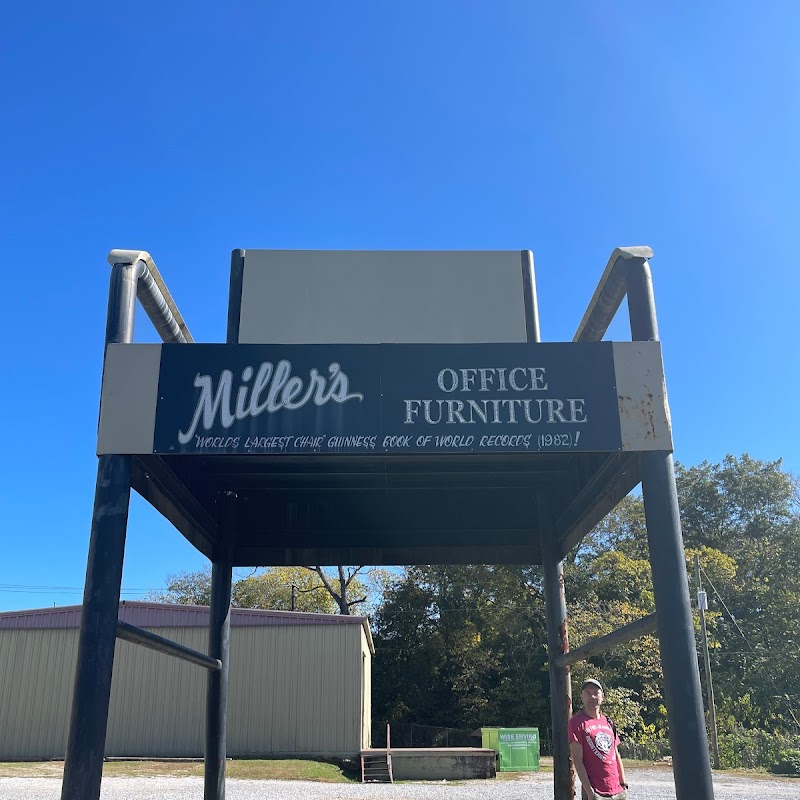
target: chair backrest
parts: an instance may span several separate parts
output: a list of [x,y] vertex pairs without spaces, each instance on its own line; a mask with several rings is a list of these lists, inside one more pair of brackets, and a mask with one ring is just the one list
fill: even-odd
[[327,251],[237,250],[233,252],[228,323],[229,343],[325,344],[430,343],[495,343],[536,341],[536,305],[531,251]]

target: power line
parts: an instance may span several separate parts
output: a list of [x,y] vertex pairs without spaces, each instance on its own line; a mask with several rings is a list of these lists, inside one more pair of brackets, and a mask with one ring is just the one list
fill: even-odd
[[[37,585],[9,584],[0,583],[0,592],[13,593],[32,593],[30,594],[45,593],[80,594],[84,593],[84,587]],[[142,594],[153,591],[163,591],[160,589],[156,590],[150,589],[122,589],[121,594]]]
[[[730,611],[719,592],[704,569],[700,567],[701,570],[715,594],[717,598],[727,613],[742,638],[750,649],[752,655],[759,659],[764,659],[757,652],[742,630],[731,611]],[[796,726],[800,729],[800,722],[796,716],[788,694],[778,695],[785,699],[789,713]],[[766,675],[769,681],[775,690],[779,693],[779,689],[770,672],[766,670]]]

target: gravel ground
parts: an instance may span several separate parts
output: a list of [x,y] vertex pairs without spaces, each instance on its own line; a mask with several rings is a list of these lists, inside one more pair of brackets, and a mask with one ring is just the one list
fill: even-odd
[[[289,800],[294,798],[305,800],[552,800],[552,775],[545,773],[531,773],[514,780],[398,784],[392,785],[331,784],[294,781],[227,780],[226,800]],[[101,795],[102,800],[201,800],[203,793],[202,778],[114,778],[104,779]],[[759,779],[720,775],[714,777],[716,800],[745,800],[751,798],[762,800],[797,800],[800,795],[800,779]],[[52,778],[0,778],[0,798],[6,800],[60,800],[61,780]],[[674,800],[675,796],[671,773],[666,770],[629,770],[631,785],[629,800]]]

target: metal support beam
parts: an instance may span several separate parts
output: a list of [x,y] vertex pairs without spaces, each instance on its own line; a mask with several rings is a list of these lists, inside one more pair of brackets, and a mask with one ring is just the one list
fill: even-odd
[[550,688],[552,731],[552,753],[554,761],[554,800],[572,800],[573,795],[574,775],[568,748],[568,725],[572,710],[570,670],[568,665],[558,665],[558,658],[568,651],[567,611],[564,589],[563,568],[559,544],[556,540],[555,527],[547,496],[544,492],[537,492],[537,505],[542,555],[544,592],[545,596]]
[[[99,799],[117,628],[117,623],[133,465],[133,457],[126,455],[104,455],[99,458],[78,648],[78,653],[62,786],[62,800],[95,800]],[[123,251],[113,251],[108,260],[112,263],[105,343],[132,343],[137,293],[148,305],[148,314],[166,341],[191,341],[191,336],[148,254],[140,253],[134,258],[118,255]]]
[[530,342],[538,344],[541,340],[537,289],[532,251],[526,250],[522,251],[523,283],[526,322],[528,329],[528,338]]
[[217,671],[221,669],[221,663],[219,659],[212,658],[204,654],[143,629],[118,620],[116,636],[121,639],[188,662],[202,667],[211,671]]
[[627,268],[631,263],[641,264],[653,255],[652,249],[645,246],[616,248],[613,252],[573,339],[574,342],[600,341],[603,337],[621,303],[625,296],[627,288],[626,280]]
[[73,698],[62,785],[62,800],[98,800],[100,790],[116,636],[116,626],[120,594],[130,492],[132,456],[100,456],[99,461],[86,576]]
[[[642,486],[655,601],[658,617],[658,631],[677,800],[713,800],[713,790],[695,641],[672,455],[664,452],[642,453]],[[638,341],[658,341],[658,335],[651,275],[646,259],[628,266],[627,289],[632,338]]]
[[108,260],[113,267],[134,267],[137,271],[136,294],[146,313],[164,342],[175,343],[190,343],[194,341],[188,328],[157,268],[150,254],[145,251],[115,249],[109,253]]
[[[131,483],[132,456],[106,455],[99,458],[87,567],[72,707],[62,786],[62,800],[95,800],[99,799],[111,685]],[[106,334],[106,343],[132,342],[137,282],[142,269],[135,265],[121,265],[113,268],[110,284]]]
[[235,531],[235,495],[228,491],[221,499],[220,524],[223,534],[223,544],[215,555],[212,565],[211,596],[209,639],[209,656],[221,661],[221,670],[208,673],[207,684],[204,791],[204,800],[225,800],[226,733],[230,638],[230,613],[232,578],[231,546]]
[[563,655],[556,659],[557,666],[565,667],[586,659],[593,655],[607,651],[619,645],[655,631],[657,627],[657,614],[651,614],[640,619],[625,625],[606,635],[597,638],[580,647],[569,650]]

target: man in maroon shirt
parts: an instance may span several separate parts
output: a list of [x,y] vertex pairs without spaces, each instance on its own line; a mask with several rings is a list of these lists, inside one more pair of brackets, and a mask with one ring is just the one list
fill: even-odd
[[613,725],[600,711],[604,696],[600,682],[591,678],[584,681],[581,690],[581,699],[585,709],[572,716],[569,723],[568,736],[570,752],[583,789],[582,800],[599,800],[606,797],[612,800],[627,800],[627,788],[623,766],[618,750],[619,740]]

